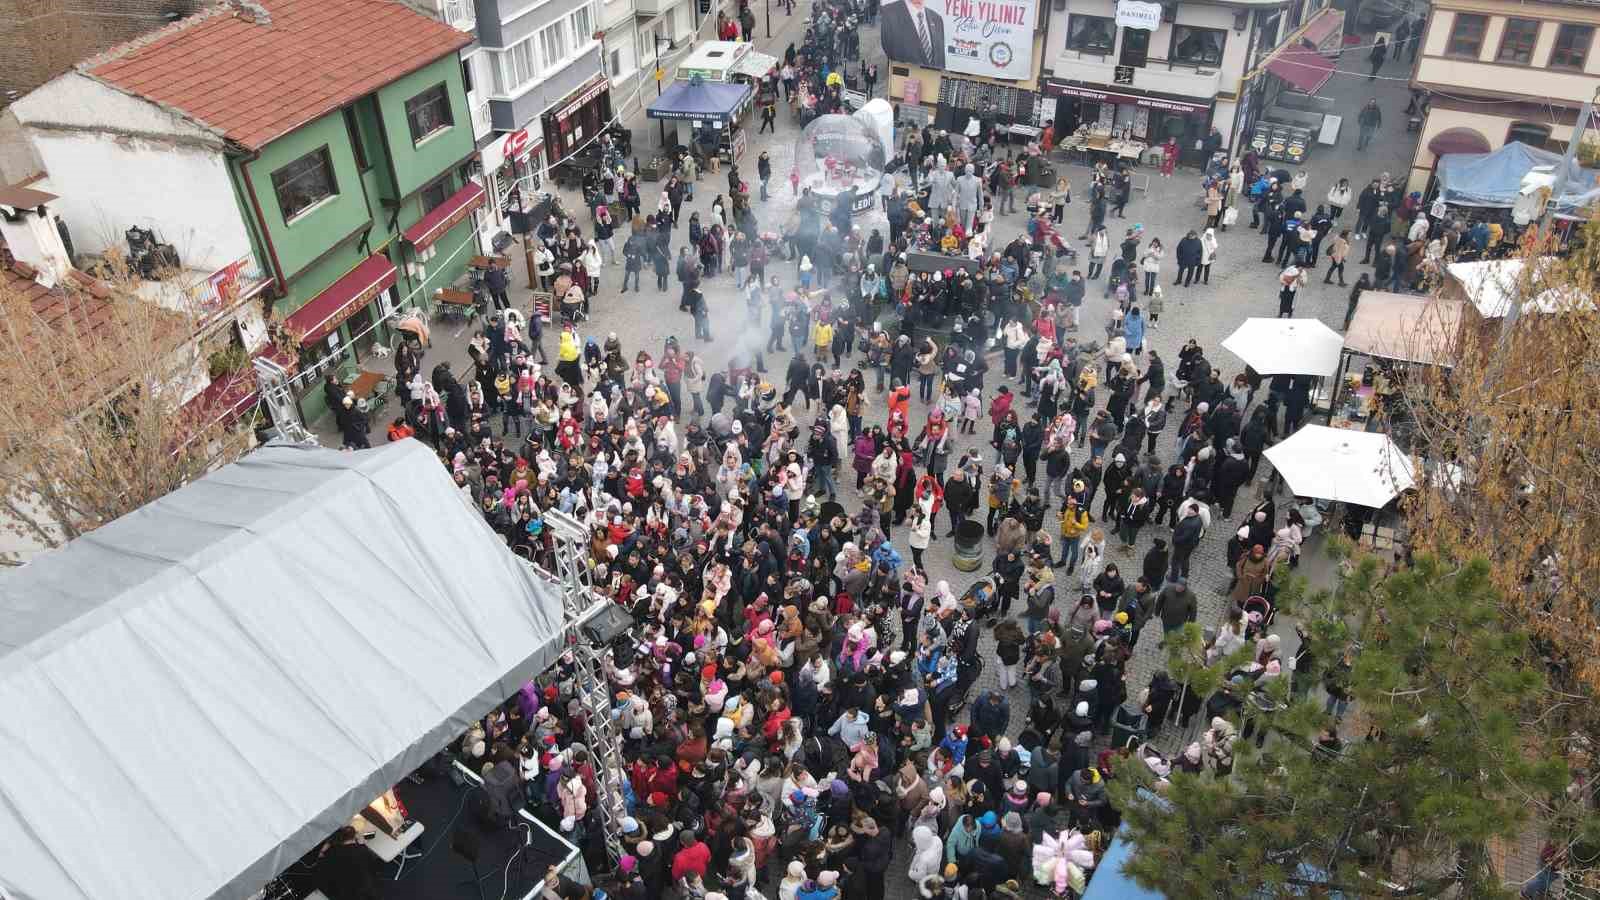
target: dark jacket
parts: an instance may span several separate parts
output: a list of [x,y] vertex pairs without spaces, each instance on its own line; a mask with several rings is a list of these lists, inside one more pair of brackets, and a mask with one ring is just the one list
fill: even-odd
[[1184,267],[1199,266],[1203,258],[1203,247],[1198,237],[1187,236],[1178,242],[1176,249],[1176,256],[1179,266]]

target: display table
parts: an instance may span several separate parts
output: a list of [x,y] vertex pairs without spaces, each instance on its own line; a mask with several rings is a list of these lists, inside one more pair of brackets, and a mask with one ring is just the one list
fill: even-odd
[[373,393],[377,386],[386,379],[382,374],[365,371],[361,371],[347,386],[347,391],[358,400],[368,399]]
[[425,827],[421,822],[412,821],[397,835],[392,837],[371,825],[364,816],[356,815],[351,823],[361,834],[373,836],[364,838],[363,843],[366,848],[383,863],[398,862],[393,880],[399,880],[408,859],[420,858],[421,854],[409,852],[409,847],[424,833]]

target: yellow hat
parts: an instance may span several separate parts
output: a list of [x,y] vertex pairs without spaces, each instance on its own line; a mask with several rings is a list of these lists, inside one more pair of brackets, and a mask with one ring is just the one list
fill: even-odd
[[1126,625],[1130,619],[1126,612],[1118,612],[1114,617],[1115,622],[1119,625]]

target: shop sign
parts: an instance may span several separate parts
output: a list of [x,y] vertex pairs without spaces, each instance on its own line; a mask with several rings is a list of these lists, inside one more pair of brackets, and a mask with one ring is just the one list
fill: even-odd
[[1119,0],[1116,7],[1115,22],[1118,27],[1155,31],[1160,28],[1162,16],[1162,4],[1137,0]]
[[1129,104],[1156,110],[1187,114],[1202,113],[1210,110],[1208,105],[1142,95],[1126,94],[1073,85],[1068,85],[1057,82],[1049,82],[1046,87],[1047,92],[1076,97],[1103,104]]
[[570,103],[556,114],[557,120],[563,120],[569,117],[609,88],[609,81],[604,75],[600,75],[583,88],[578,96]]

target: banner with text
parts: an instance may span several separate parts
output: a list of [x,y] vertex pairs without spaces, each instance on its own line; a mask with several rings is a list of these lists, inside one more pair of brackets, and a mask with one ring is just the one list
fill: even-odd
[[1025,80],[1032,77],[1032,47],[1039,0],[894,0],[881,5],[880,33],[885,54],[891,60],[940,70],[1012,80]]

